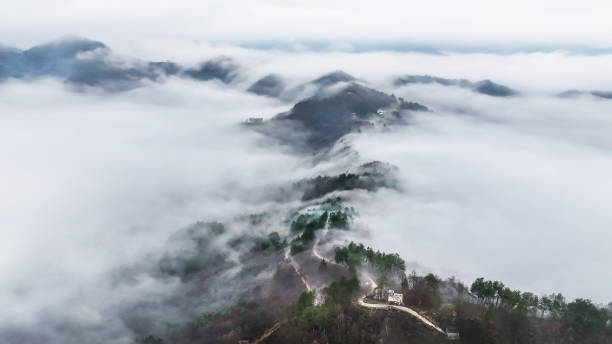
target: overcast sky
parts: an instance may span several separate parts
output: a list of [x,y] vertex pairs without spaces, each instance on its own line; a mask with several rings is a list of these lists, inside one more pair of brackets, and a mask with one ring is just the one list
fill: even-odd
[[145,40],[159,40],[164,38],[242,43],[269,41],[301,42],[314,40],[336,42],[340,48],[347,42],[383,42],[491,46],[501,47],[524,46],[562,46],[575,45],[603,48],[612,46],[609,15],[612,11],[612,2],[601,0],[570,1],[548,0],[526,1],[497,1],[475,0],[453,1],[436,0],[420,1],[373,1],[351,0],[330,1],[314,0],[306,1],[276,0],[247,1],[239,0],[160,0],[156,1],[130,0],[83,1],[75,0],[32,0],[16,1],[2,0],[4,14],[0,26],[0,42],[24,48],[68,34],[74,34],[126,46],[140,44]]

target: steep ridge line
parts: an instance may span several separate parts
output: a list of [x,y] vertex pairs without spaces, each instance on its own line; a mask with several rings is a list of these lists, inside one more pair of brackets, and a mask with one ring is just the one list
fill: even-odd
[[[384,310],[395,309],[410,314],[428,326],[443,334],[447,334],[443,330],[428,319],[424,317],[414,310],[408,307],[403,306],[380,304],[369,304],[364,301],[365,294],[358,299],[358,304],[363,307],[373,309],[386,309]],[[308,291],[313,291],[312,287],[307,282],[305,277],[295,263],[290,254],[288,248],[285,253],[285,258],[294,269],[301,279]],[[316,250],[319,241],[319,237],[317,237],[311,251],[314,256],[328,263],[338,264],[320,255]],[[315,305],[323,303],[322,296],[318,291],[315,300]],[[368,279],[372,289],[376,288],[376,282],[368,275],[365,277]]]
[[[365,294],[358,299],[358,304],[363,307],[373,309],[386,309],[384,310],[395,309],[410,314],[428,326],[441,333],[446,334],[443,330],[428,319],[424,317],[414,310],[408,307],[403,306],[380,304],[369,304],[364,301]],[[297,266],[297,265],[291,256],[290,251],[286,249],[285,254],[285,258],[294,269],[301,279],[308,291],[312,291],[313,289],[306,280],[306,278]],[[316,249],[320,240],[320,236],[317,236],[313,245],[311,252],[313,256],[327,263],[336,264],[337,263],[319,254]],[[315,305],[324,303],[323,296],[315,289],[316,294],[315,299]],[[376,284],[372,277],[367,274],[365,276],[368,280],[368,284],[371,284],[371,289],[375,289],[377,285]],[[325,225],[326,233],[329,231],[328,226],[328,220]]]
[[289,263],[300,278],[302,282],[306,288],[309,293],[312,289],[312,288],[306,280],[305,276],[304,275],[298,267],[297,265],[291,256],[290,252],[291,251],[287,248],[285,252],[285,260],[289,262]]

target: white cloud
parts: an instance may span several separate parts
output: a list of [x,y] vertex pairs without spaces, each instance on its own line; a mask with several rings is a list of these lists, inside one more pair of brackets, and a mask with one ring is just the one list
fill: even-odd
[[608,229],[612,224],[607,207],[612,201],[612,185],[609,176],[612,172],[612,141],[607,134],[612,130],[612,120],[609,116],[610,104],[593,99],[577,101],[542,97],[537,98],[487,99],[483,96],[464,93],[461,98],[437,89],[435,96],[429,94],[430,105],[445,94],[444,103],[469,104],[468,114],[445,112],[416,114],[410,127],[390,133],[355,136],[354,144],[364,160],[376,158],[399,166],[406,189],[405,193],[384,192],[362,199],[362,220],[373,232],[372,241],[377,246],[397,251],[409,261],[414,260],[443,275],[454,274],[468,282],[479,276],[501,280],[513,287],[538,293],[562,292],[570,297],[588,297],[603,302],[611,298],[605,286],[612,282],[604,272],[610,260],[607,247],[612,238]]
[[610,25],[607,14],[611,9],[608,1],[590,0],[581,2],[544,0],[533,1],[494,2],[481,0],[451,1],[439,0],[423,2],[383,1],[283,1],[269,0],[252,2],[207,0],[155,1],[132,0],[128,1],[87,1],[66,0],[56,1],[28,0],[4,5],[11,11],[0,24],[0,41],[22,47],[67,34],[77,34],[92,37],[127,47],[143,39],[158,40],[162,37],[187,40],[248,41],[295,41],[314,40],[383,42],[387,41],[468,44],[489,44],[505,46],[520,44],[570,44],[609,47],[611,42],[608,34]]
[[[429,105],[436,113],[420,113],[409,127],[388,133],[360,135],[353,139],[363,161],[380,160],[398,165],[407,191],[402,194],[385,191],[356,200],[361,217],[360,224],[370,229],[372,244],[386,251],[399,251],[407,261],[414,260],[444,275],[455,274],[466,282],[479,275],[502,280],[513,287],[540,292],[562,291],[566,295],[607,301],[605,271],[610,259],[607,209],[612,192],[608,177],[612,171],[610,102],[592,98],[558,99],[551,96],[567,88],[606,89],[610,56],[572,56],[559,53],[498,56],[481,54],[440,56],[383,52],[359,53],[266,52],[164,39],[157,46],[147,39],[136,48],[118,47],[121,54],[141,52],[134,57],[171,59],[190,64],[217,55],[231,55],[243,68],[237,84],[201,83],[174,79],[113,95],[96,92],[72,93],[56,80],[12,81],[0,85],[0,161],[4,162],[0,182],[0,235],[11,239],[0,241],[0,322],[28,327],[43,319],[68,317],[88,329],[99,328],[109,309],[126,299],[168,293],[176,285],[138,276],[134,287],[118,291],[107,285],[107,271],[139,260],[146,254],[163,248],[170,233],[192,222],[265,210],[274,206],[258,193],[314,175],[321,169],[344,170],[345,161],[334,161],[310,170],[301,158],[281,153],[276,146],[262,146],[257,135],[235,126],[250,115],[268,117],[292,106],[242,92],[252,81],[270,72],[281,73],[293,85],[340,68],[380,89]],[[390,78],[407,73],[477,80],[488,78],[515,88],[524,95],[509,99],[492,98],[461,89],[426,84],[393,89]],[[118,319],[109,338],[124,338]]]
[[[0,186],[4,194],[0,199],[0,234],[5,240],[0,241],[0,305],[3,310],[0,321],[5,326],[13,325],[35,327],[42,332],[49,329],[34,323],[72,319],[84,329],[99,327],[106,310],[170,291],[173,286],[144,276],[134,276],[136,283],[130,288],[117,289],[107,278],[111,270],[133,264],[164,247],[170,234],[198,220],[220,220],[269,209],[268,201],[257,193],[262,187],[299,179],[305,171],[295,168],[301,160],[283,154],[273,147],[262,146],[259,138],[251,132],[242,129],[237,125],[253,112],[274,113],[281,111],[276,102],[221,88],[216,83],[195,83],[173,80],[163,85],[154,85],[118,95],[77,94],[68,92],[61,83],[48,79],[33,83],[10,82],[0,86],[0,160],[3,166]],[[119,318],[105,329],[115,328]]]

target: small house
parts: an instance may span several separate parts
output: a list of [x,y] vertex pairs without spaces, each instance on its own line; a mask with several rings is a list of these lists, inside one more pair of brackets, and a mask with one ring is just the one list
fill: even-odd
[[456,327],[452,326],[448,326],[446,329],[445,333],[446,333],[448,339],[451,340],[459,340],[460,338],[459,332],[458,331]]
[[403,294],[401,293],[396,293],[391,290],[390,290],[388,294],[388,303],[392,304],[401,305],[403,304]]

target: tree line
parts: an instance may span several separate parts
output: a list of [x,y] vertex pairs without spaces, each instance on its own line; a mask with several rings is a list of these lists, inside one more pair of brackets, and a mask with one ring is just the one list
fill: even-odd
[[405,270],[405,261],[396,253],[392,254],[376,251],[369,247],[366,248],[363,244],[357,244],[351,241],[346,247],[337,247],[335,250],[334,260],[339,264],[346,264],[349,268],[354,269],[363,263],[367,262],[377,269],[382,273],[386,273],[394,269]]
[[610,320],[612,320],[612,302],[606,307],[600,307],[588,299],[578,298],[571,302],[567,302],[565,298],[561,293],[539,296],[529,292],[522,292],[518,290],[513,290],[506,286],[502,282],[486,280],[482,277],[475,279],[470,288],[471,293],[476,296],[480,303],[488,306],[493,309],[546,319],[558,320],[582,335],[589,335],[605,330],[610,330]]

